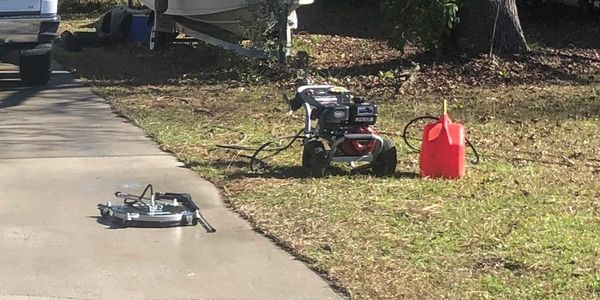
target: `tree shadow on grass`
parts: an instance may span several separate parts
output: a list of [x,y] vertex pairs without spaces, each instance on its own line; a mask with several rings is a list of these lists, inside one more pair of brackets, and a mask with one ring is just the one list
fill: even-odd
[[[575,54],[555,53],[547,51],[533,51],[527,55],[525,61],[529,66],[528,72],[535,74],[540,74],[538,81],[558,80],[578,85],[586,85],[596,81],[591,74],[582,74],[568,68],[571,66],[578,65],[584,66],[588,64],[600,64],[600,60],[590,57],[586,57],[581,55]],[[552,65],[549,63],[543,61],[546,59],[555,59],[560,62],[556,65]],[[534,77],[531,81],[535,82]]]
[[387,39],[385,25],[381,20],[384,20],[379,1],[349,0],[329,0],[327,1],[316,1],[313,4],[301,7],[297,10],[299,22],[299,31],[302,31],[313,34],[333,35],[359,38],[380,39]]
[[600,17],[598,14],[584,15],[578,7],[573,7],[557,4],[549,4],[538,7],[530,7],[520,11],[521,22],[527,39],[530,44],[537,46],[553,48],[565,48],[596,49],[600,48]]
[[264,61],[240,57],[222,49],[202,44],[193,43],[189,44],[177,44],[161,52],[152,51],[143,46],[127,44],[85,48],[82,52],[66,52],[61,48],[55,55],[64,66],[72,71],[79,77],[83,77],[97,86],[104,87],[121,87],[125,88],[145,86],[175,86],[225,83],[242,85],[247,82],[258,83],[268,80],[274,80],[289,75],[281,73],[275,66]]

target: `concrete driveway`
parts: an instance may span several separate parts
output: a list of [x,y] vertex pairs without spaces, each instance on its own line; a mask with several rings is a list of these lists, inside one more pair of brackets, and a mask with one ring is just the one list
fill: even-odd
[[[217,189],[165,153],[138,128],[111,113],[110,107],[101,99],[79,84],[67,72],[56,72],[50,86],[43,88],[26,88],[21,86],[15,69],[6,65],[0,66],[0,298],[30,298],[123,299],[136,298],[171,299],[339,299],[324,280],[267,239],[253,232],[248,224],[224,207]],[[98,216],[96,205],[114,199],[113,193],[118,190],[138,195],[147,183],[153,183],[155,191],[190,193],[218,232],[209,235],[201,226],[170,228],[136,228],[114,229]]]

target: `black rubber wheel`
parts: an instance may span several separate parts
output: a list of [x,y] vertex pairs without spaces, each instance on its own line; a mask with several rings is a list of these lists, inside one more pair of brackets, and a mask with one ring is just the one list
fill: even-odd
[[182,216],[182,218],[180,222],[181,225],[184,226],[192,225],[194,223],[195,219],[195,217],[193,216],[189,216],[190,215],[186,216]]
[[48,53],[37,55],[21,55],[19,59],[20,74],[21,80],[25,85],[32,86],[43,85],[47,84],[51,77],[52,71],[52,56],[51,51],[46,52]]
[[394,142],[388,139],[383,140],[382,150],[375,160],[371,165],[372,169],[377,176],[390,176],[394,174],[396,169],[397,163],[397,151]]
[[106,217],[110,216],[110,210],[107,208],[102,208],[101,210],[100,208],[100,213],[102,217]]
[[327,152],[326,151],[323,143],[316,140],[312,140],[305,143],[303,151],[302,164],[303,168],[307,170],[311,177],[321,178],[325,175],[328,164]]

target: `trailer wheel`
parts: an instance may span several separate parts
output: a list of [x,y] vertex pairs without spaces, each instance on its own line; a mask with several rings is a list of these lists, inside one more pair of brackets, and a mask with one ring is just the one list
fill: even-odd
[[390,176],[394,174],[396,169],[397,163],[397,151],[394,142],[388,139],[384,139],[381,152],[377,157],[372,163],[371,167],[374,172],[377,176]]
[[325,175],[328,164],[327,152],[326,151],[323,143],[317,140],[313,140],[305,143],[303,151],[302,166],[309,172],[310,176],[317,178],[323,177]]

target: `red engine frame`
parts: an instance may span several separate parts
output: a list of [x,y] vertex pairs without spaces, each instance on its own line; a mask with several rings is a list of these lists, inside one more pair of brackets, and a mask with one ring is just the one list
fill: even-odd
[[[366,155],[372,153],[375,149],[377,145],[377,141],[372,139],[370,140],[347,140],[341,143],[338,148],[340,151],[346,155],[353,156],[361,156]],[[372,125],[364,125],[362,126],[359,125],[355,126],[351,126],[347,128],[348,133],[367,134],[377,134],[376,128]]]

